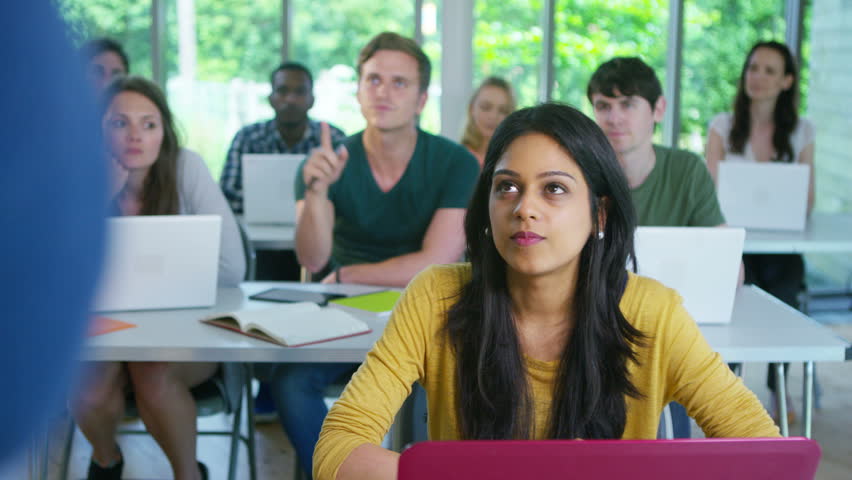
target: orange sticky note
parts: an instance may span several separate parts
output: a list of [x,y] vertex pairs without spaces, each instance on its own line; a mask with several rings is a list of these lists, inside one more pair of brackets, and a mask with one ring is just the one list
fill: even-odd
[[95,336],[131,328],[135,327],[137,325],[106,317],[101,316],[97,316],[92,319],[89,327],[88,336]]

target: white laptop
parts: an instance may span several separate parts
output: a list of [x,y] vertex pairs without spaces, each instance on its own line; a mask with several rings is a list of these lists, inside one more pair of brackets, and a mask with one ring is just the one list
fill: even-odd
[[242,165],[243,205],[244,218],[246,223],[257,224],[294,224],[296,219],[294,192],[293,184],[299,166],[306,156],[302,154],[243,154],[241,159]]
[[719,164],[718,181],[718,199],[728,225],[757,229],[782,230],[804,230],[806,221],[810,169],[808,165],[784,163],[761,163],[730,161],[724,161]]
[[117,311],[206,307],[215,304],[218,275],[218,265],[220,246],[221,217],[217,215],[171,215],[167,216],[137,216],[108,218],[108,241],[105,265],[93,311]]
[[698,323],[707,324],[730,323],[737,286],[745,235],[743,228],[722,227],[638,227],[635,236],[635,246],[639,274],[656,279],[665,285],[676,290],[683,298],[685,308]]

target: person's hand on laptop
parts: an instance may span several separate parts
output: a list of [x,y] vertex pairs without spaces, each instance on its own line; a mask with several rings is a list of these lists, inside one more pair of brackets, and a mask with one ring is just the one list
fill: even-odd
[[308,191],[326,194],[329,187],[338,180],[348,159],[348,151],[342,144],[336,151],[333,147],[328,123],[321,122],[321,146],[313,150],[303,169],[303,180]]

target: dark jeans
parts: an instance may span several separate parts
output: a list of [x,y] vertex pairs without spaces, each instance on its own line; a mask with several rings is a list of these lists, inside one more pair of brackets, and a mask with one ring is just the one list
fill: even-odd
[[691,428],[690,419],[686,411],[684,406],[676,402],[671,402],[669,405],[672,424],[672,437],[678,439],[691,438]]
[[[802,256],[797,254],[747,254],[742,257],[745,269],[745,284],[754,284],[793,308],[800,309],[798,294],[806,288],[805,281],[805,268]],[[777,382],[774,372],[774,364],[770,364],[767,374],[767,386],[771,392],[775,393],[777,389]],[[784,363],[785,379],[789,368],[789,363]]]

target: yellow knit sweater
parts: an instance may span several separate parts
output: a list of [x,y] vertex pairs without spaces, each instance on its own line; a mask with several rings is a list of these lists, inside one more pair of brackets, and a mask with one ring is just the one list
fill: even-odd
[[[426,389],[429,408],[428,424],[429,438],[435,440],[459,440],[455,407],[455,356],[443,329],[448,309],[455,301],[462,285],[470,280],[469,264],[431,266],[412,281],[396,306],[385,331],[327,416],[314,455],[314,476],[318,479],[334,479],[341,464],[356,447],[365,443],[380,444],[416,380]],[[627,320],[647,336],[646,345],[637,350],[639,365],[628,363],[631,380],[644,397],[640,399],[627,398],[627,416],[623,439],[655,439],[661,411],[671,400],[683,404],[708,437],[779,437],[779,432],[757,398],[711,349],[682,305],[680,296],[674,291],[651,279],[631,274],[619,307]],[[557,362],[544,362],[527,358],[526,363],[535,407],[536,439],[546,435]]]

